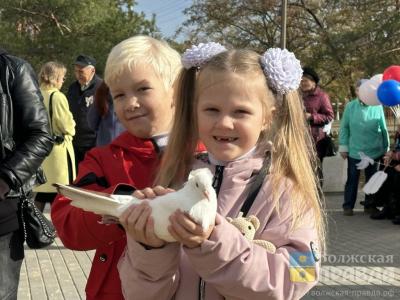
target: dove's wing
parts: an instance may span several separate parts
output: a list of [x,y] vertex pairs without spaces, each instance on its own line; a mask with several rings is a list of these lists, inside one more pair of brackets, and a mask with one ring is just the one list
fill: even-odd
[[375,194],[380,188],[384,182],[387,178],[388,174],[382,171],[379,171],[375,173],[365,185],[363,188],[363,191],[367,194]]
[[118,209],[122,204],[118,200],[114,199],[107,194],[96,192],[91,191],[71,186],[64,185],[60,184],[52,184],[57,188],[57,192],[72,200],[71,205],[78,207],[84,210],[103,215],[105,214],[117,217],[119,217],[120,213]]

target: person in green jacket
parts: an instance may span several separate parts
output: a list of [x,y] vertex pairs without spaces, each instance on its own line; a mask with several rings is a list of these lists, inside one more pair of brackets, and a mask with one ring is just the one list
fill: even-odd
[[[377,106],[369,106],[365,104],[358,98],[356,98],[348,103],[345,108],[340,125],[339,140],[339,151],[343,159],[348,159],[347,178],[345,186],[343,209],[344,215],[349,216],[353,215],[353,209],[356,201],[357,195],[360,172],[357,168],[356,164],[360,162],[360,151],[377,162],[381,160],[383,156],[389,149],[389,135],[387,129],[383,108],[381,105]],[[366,195],[365,199],[364,208],[365,212],[370,213],[376,212],[376,208],[372,202],[372,197]],[[377,164],[367,166],[365,170],[365,180],[367,182],[377,170]],[[363,80],[359,80],[356,89],[357,97],[358,95],[358,89]]]

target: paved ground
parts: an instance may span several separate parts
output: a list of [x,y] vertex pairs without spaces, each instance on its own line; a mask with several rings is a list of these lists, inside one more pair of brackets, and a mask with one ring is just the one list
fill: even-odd
[[343,216],[341,206],[344,195],[337,193],[327,194],[328,224],[328,255],[323,259],[322,278],[319,284],[312,290],[303,299],[385,299],[400,299],[400,225],[394,225],[388,220],[371,220],[363,211],[362,207],[357,204],[354,217]]
[[[341,210],[342,194],[327,194],[327,203],[329,227],[328,236],[328,254],[323,260],[322,277],[318,285],[302,299],[316,299],[321,300],[330,299],[400,299],[400,226],[393,225],[389,220],[375,221],[368,218],[362,211],[361,206],[357,207],[355,215],[351,217],[344,217]],[[18,296],[19,300],[31,299],[35,300],[52,299],[85,299],[84,288],[89,272],[93,252],[84,252],[72,251],[64,248],[60,240],[57,240],[55,244],[45,249],[35,251],[27,249],[23,267],[21,273],[21,279]]]

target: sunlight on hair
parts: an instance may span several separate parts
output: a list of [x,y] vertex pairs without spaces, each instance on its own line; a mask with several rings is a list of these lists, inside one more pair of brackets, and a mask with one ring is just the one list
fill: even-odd
[[160,74],[162,80],[166,89],[170,88],[174,83],[182,67],[179,53],[170,47],[167,43],[148,36],[143,36],[139,35],[126,39],[113,47],[107,59],[104,75],[104,79],[107,85],[111,86],[126,69],[130,70],[130,71],[138,65],[143,65],[152,67],[156,74]]
[[46,63],[42,66],[38,76],[40,85],[46,86],[49,87],[57,87],[57,81],[58,81],[60,77],[64,77],[66,73],[66,69],[64,65],[61,63],[55,61],[51,61]]

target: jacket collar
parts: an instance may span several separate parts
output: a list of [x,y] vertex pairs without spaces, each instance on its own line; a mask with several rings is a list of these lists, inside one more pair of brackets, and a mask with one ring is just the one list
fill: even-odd
[[82,91],[82,87],[78,80],[75,81],[81,91],[82,92],[83,92],[91,88],[95,85],[99,78],[97,75],[98,74],[94,74],[93,78],[89,81],[89,83],[85,86],[83,90]]
[[143,157],[153,158],[157,157],[157,147],[154,142],[150,139],[142,139],[134,136],[127,131],[126,131],[120,135],[115,139],[111,142],[110,147],[113,148],[121,148],[129,152],[135,153]]
[[[264,155],[262,155],[262,151],[255,150],[247,156],[241,159],[229,162],[224,166],[224,178],[235,177],[235,180],[244,181],[248,180],[252,175],[255,170],[260,170],[263,164],[264,159]],[[196,168],[200,166],[205,164],[212,168],[216,167],[208,160],[208,153],[202,153],[202,155],[198,156],[198,160],[195,162]]]

